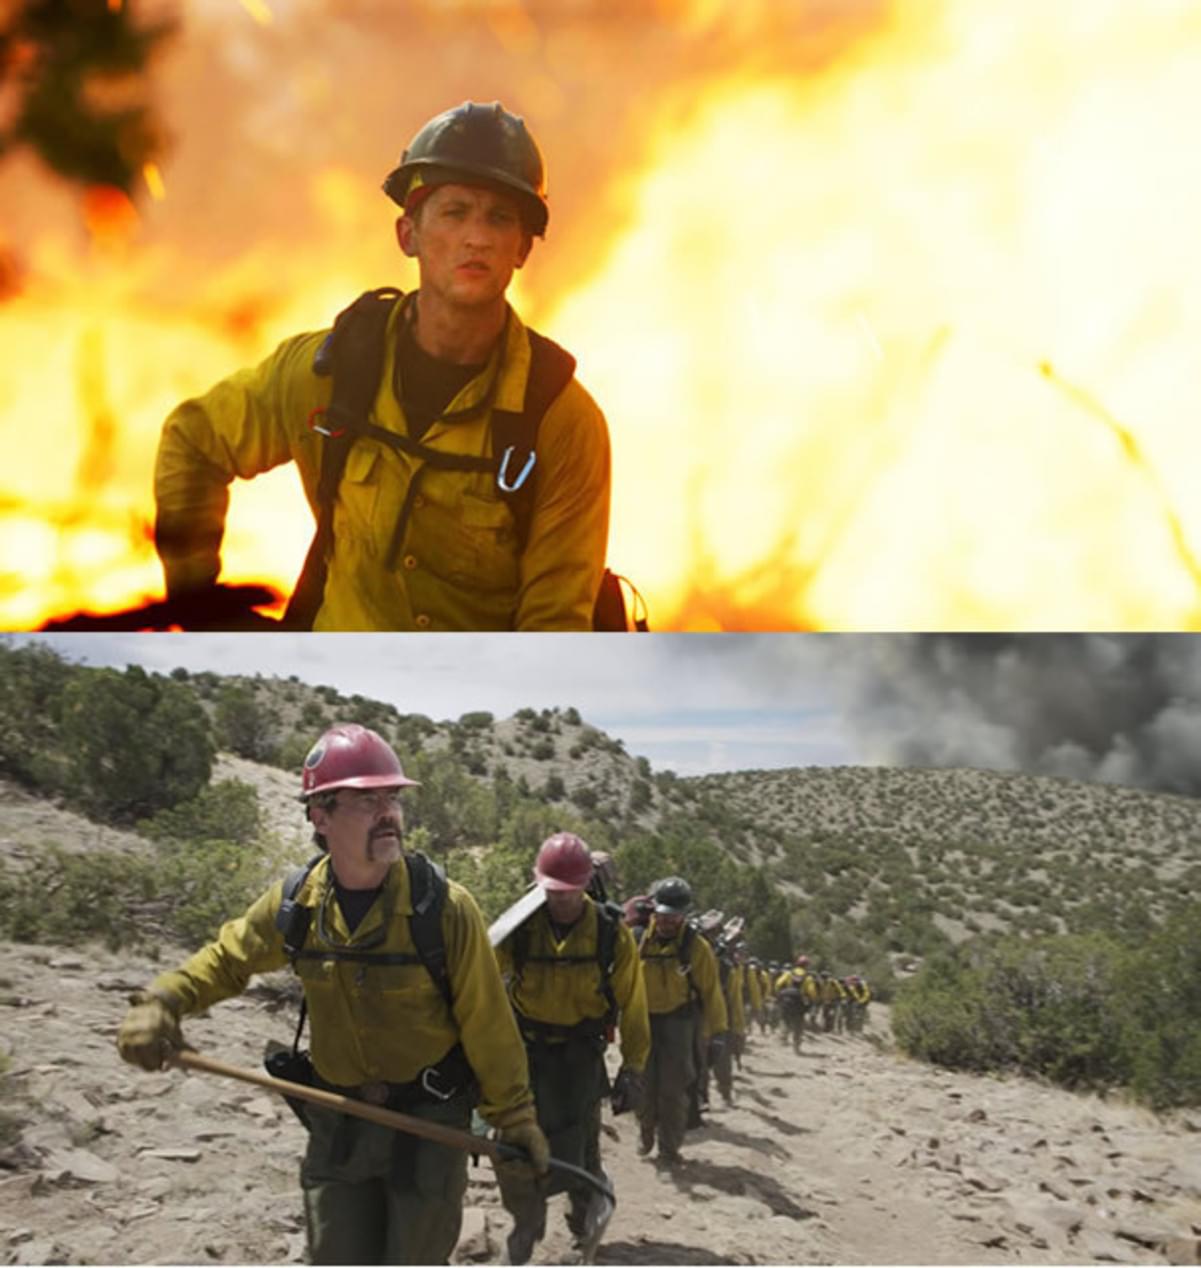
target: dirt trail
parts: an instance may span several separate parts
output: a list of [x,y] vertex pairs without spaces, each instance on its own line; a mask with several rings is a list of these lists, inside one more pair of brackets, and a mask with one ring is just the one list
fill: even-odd
[[[669,1171],[636,1156],[637,1127],[628,1118],[606,1119],[604,1149],[620,1200],[598,1260],[607,1264],[814,1263],[909,1264],[1197,1263],[1201,1213],[1200,1115],[1161,1120],[1133,1107],[1015,1080],[954,1075],[900,1059],[887,1050],[885,1011],[876,1008],[869,1037],[819,1036],[797,1057],[775,1037],[755,1036],[735,1084],[735,1105],[713,1110],[706,1127],[687,1138],[684,1165]],[[120,1064],[112,1044],[128,990],[144,984],[160,966],[96,949],[83,952],[0,944],[0,1048],[12,1058],[0,1111],[25,1120],[15,1141],[0,1146],[0,1263],[301,1263],[304,1245],[296,1172],[304,1134],[282,1102],[246,1085],[178,1072],[146,1075]],[[268,988],[221,1005],[185,1026],[190,1043],[225,1060],[256,1067],[266,1038],[289,1039],[295,1011]],[[486,1161],[472,1169],[458,1262],[496,1262],[507,1226]],[[562,1263],[570,1250],[559,1198],[534,1262]]]

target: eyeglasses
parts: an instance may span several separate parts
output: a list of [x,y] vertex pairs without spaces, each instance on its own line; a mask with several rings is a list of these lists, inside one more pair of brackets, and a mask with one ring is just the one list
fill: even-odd
[[347,792],[344,797],[339,799],[338,804],[355,812],[365,814],[399,809],[402,804],[402,790],[397,789],[367,790],[352,790]]

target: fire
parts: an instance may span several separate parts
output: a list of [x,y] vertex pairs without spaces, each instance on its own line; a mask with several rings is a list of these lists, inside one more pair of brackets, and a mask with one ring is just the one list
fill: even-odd
[[1201,212],[1201,169],[1186,136],[1201,104],[1201,10],[1162,2],[1133,16],[1126,5],[1085,0],[1042,7],[973,5],[903,6],[906,24],[886,31],[817,81],[729,79],[664,117],[623,197],[631,219],[595,277],[559,305],[546,325],[583,354],[581,369],[617,426],[613,553],[650,592],[659,617],[689,628],[1175,627],[1198,625],[1201,513],[1189,491],[1201,444],[1194,425],[1201,316],[1194,283],[1201,258],[1192,228]]
[[[1201,247],[1201,158],[1191,133],[1201,110],[1201,9],[1191,0],[1061,0],[1049,6],[905,2],[838,54],[786,74],[781,53],[709,63],[648,96],[618,184],[577,205],[575,225],[555,218],[544,252],[552,281],[515,292],[519,311],[578,355],[581,378],[607,411],[615,443],[611,565],[634,579],[649,602],[653,628],[1195,628],[1201,624],[1201,506],[1192,491],[1201,443],[1193,418],[1201,390]],[[186,296],[167,295],[166,280],[188,270],[186,241],[136,242],[186,186],[185,153],[173,160],[172,199],[137,211],[106,196],[85,206],[89,254],[49,235],[38,242],[0,318],[10,370],[0,382],[0,414],[11,454],[1,493],[0,628],[26,628],[75,610],[127,607],[159,592],[149,490],[156,433],[169,409],[297,331],[324,325],[357,291],[386,280],[408,285],[361,173],[325,162],[297,182],[323,229],[309,252],[271,245],[239,255]],[[293,472],[287,469],[235,488],[222,578],[291,587],[312,530]],[[541,43],[525,5],[490,8],[493,35],[514,58],[536,56]],[[699,38],[730,12],[714,0],[659,5]],[[553,173],[572,136],[561,128],[543,140]],[[537,99],[564,103],[567,91],[539,70]],[[778,9],[738,5],[738,31]],[[592,250],[552,265],[565,240]],[[242,6],[263,22],[271,17],[262,1]]]

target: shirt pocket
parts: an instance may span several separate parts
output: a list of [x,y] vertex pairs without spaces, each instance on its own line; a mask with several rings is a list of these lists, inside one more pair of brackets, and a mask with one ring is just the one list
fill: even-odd
[[335,536],[350,531],[358,541],[368,542],[377,535],[376,521],[383,468],[379,447],[375,444],[360,441],[351,446],[338,488],[335,518]]
[[454,583],[475,592],[514,593],[518,583],[518,550],[514,518],[509,506],[501,499],[466,491],[447,509],[449,513],[442,526],[445,532],[442,542],[430,542],[431,562]]

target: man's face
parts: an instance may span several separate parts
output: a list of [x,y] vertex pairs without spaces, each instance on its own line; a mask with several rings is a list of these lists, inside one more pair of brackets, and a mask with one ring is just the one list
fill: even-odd
[[492,304],[505,294],[513,273],[525,263],[533,240],[522,224],[518,202],[514,197],[485,188],[456,184],[438,185],[413,216],[406,214],[397,221],[397,238],[405,254],[418,260],[421,286],[453,304],[469,307]]
[[354,867],[397,862],[402,856],[403,820],[400,788],[363,790],[339,789],[331,806],[315,806],[311,812],[314,828],[324,837],[335,867],[340,860]]
[[546,903],[551,918],[556,924],[563,925],[573,924],[582,914],[584,906],[584,890],[567,890],[563,891],[547,890]]
[[654,916],[654,923],[657,936],[664,940],[670,940],[678,934],[683,925],[685,918],[683,914],[675,913],[659,913]]

